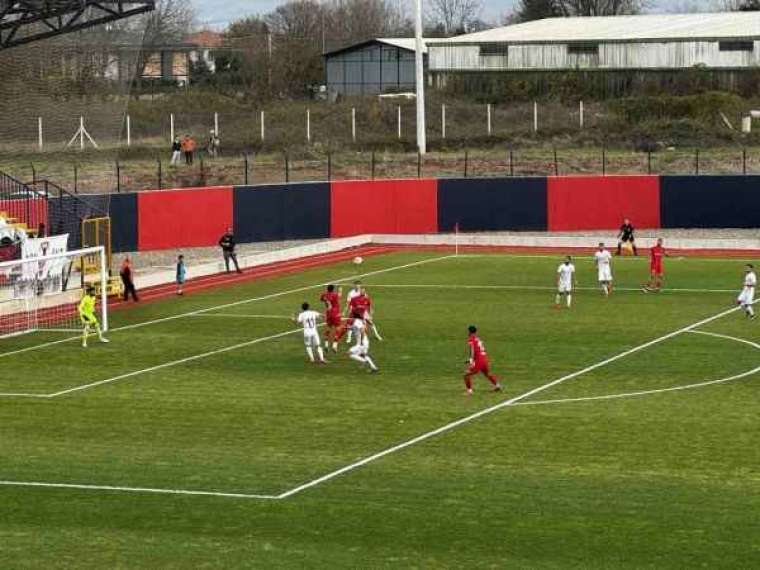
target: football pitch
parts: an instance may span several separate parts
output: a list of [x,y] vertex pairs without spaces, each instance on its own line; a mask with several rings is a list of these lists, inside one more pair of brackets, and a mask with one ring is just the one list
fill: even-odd
[[[556,270],[561,256],[457,255],[411,250],[369,257],[358,268],[347,262],[141,304],[111,313],[110,345],[93,340],[86,351],[67,334],[40,333],[0,340],[0,546],[4,567],[505,568],[758,567],[760,559],[760,319],[750,322],[733,304],[742,282],[744,259],[667,258],[665,292],[642,293],[649,266],[644,258],[614,259],[616,289],[609,299],[600,295],[591,258],[575,258],[579,285],[572,310],[553,308]],[[371,352],[382,372],[372,376],[347,357],[345,342],[326,367],[307,364],[300,329],[289,320],[305,299],[315,306],[326,283],[343,283],[345,290],[357,276],[367,285],[384,342],[372,341]],[[485,378],[475,377],[475,395],[465,397],[462,379],[468,325],[476,324],[505,391],[493,394]]]

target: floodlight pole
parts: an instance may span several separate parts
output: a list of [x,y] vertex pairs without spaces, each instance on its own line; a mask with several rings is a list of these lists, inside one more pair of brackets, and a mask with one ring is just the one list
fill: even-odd
[[420,155],[426,154],[425,102],[424,99],[424,64],[423,51],[422,28],[422,0],[415,0],[415,64],[416,86],[416,104],[417,126],[417,144]]

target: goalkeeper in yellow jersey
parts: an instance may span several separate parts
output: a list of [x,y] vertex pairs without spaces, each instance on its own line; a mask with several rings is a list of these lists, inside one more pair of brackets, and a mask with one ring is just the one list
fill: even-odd
[[82,342],[82,347],[87,347],[87,339],[90,333],[90,328],[94,327],[97,332],[98,337],[101,342],[105,343],[110,342],[103,335],[98,321],[95,314],[96,299],[94,289],[89,286],[79,304],[78,309],[80,319],[83,325]]

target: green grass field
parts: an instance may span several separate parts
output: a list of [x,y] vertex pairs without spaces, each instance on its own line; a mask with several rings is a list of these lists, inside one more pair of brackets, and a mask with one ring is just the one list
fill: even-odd
[[[742,260],[666,259],[669,291],[651,295],[637,290],[647,272],[646,259],[616,259],[617,292],[607,300],[595,289],[595,271],[589,259],[576,259],[580,287],[572,311],[552,309],[556,257],[484,255],[452,257],[434,253],[403,252],[368,258],[359,269],[347,263],[141,305],[112,313],[111,344],[81,349],[75,340],[41,347],[64,336],[42,333],[0,340],[0,392],[56,397],[0,397],[0,549],[4,567],[155,568],[253,567],[258,568],[747,568],[760,566],[760,371],[760,320],[752,322],[731,309],[744,272]],[[306,364],[300,332],[287,319],[304,299],[317,303],[321,283],[350,279],[363,272],[385,341],[371,344],[381,375],[369,375],[342,352],[324,367]],[[465,397],[461,376],[466,350],[466,326],[476,323],[506,392],[494,395],[479,377],[473,397]],[[501,403],[500,407],[416,443],[414,438]],[[95,486],[87,488],[29,486],[29,482]],[[405,441],[410,444],[384,456],[375,455]],[[173,495],[144,489],[181,491]]]

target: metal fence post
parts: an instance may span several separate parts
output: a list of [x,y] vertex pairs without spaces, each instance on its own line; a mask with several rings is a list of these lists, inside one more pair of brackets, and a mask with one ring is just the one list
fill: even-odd
[[116,160],[116,188],[118,193],[122,192],[121,191],[120,182],[120,164],[118,160]]
[[249,172],[248,155],[247,153],[244,153],[244,184],[247,185],[249,184],[249,180],[248,176]]
[[509,149],[509,173],[510,177],[514,177],[514,164],[513,149]]
[[78,192],[78,167],[76,163],[75,162],[73,167],[74,171],[74,193],[77,194]]
[[417,154],[417,177],[420,178],[422,177],[422,155],[420,151],[418,151]]
[[553,150],[554,168],[555,177],[559,175],[558,170],[558,162],[557,151],[556,146]]
[[699,169],[700,165],[699,156],[699,149],[695,149],[695,174],[698,175],[700,174]]
[[371,153],[371,179],[374,180],[375,178],[375,165],[376,167],[375,158],[375,152],[374,149]]
[[606,175],[606,149],[604,146],[602,149],[602,175]]
[[651,150],[647,150],[647,172],[650,176],[652,173],[652,155]]
[[743,174],[746,175],[747,173],[747,155],[746,146],[742,151],[742,156]]
[[159,190],[162,189],[162,165],[160,157],[158,157],[157,160],[157,185]]
[[284,155],[285,167],[285,182],[289,184],[290,178],[290,174],[289,169],[290,171],[289,157],[287,151]]
[[464,157],[464,178],[468,178],[468,150],[465,150]]

